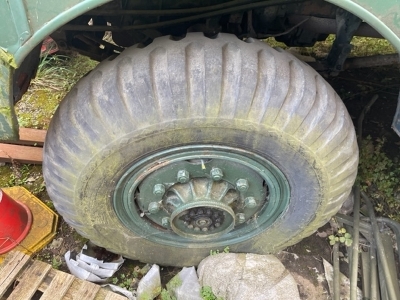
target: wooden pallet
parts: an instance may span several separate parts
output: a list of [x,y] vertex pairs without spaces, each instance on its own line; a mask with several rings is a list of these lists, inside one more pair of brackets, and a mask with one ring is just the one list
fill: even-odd
[[41,261],[32,261],[29,256],[17,251],[15,251],[8,254],[4,263],[0,265],[0,300],[22,300],[29,299],[52,300],[66,299],[67,300],[89,300],[93,299],[98,300],[102,299],[107,300],[126,300],[127,298],[107,290],[93,283],[79,279],[70,274],[53,269],[50,265]]
[[19,132],[20,140],[15,142],[9,143],[4,142],[0,144],[0,161],[6,162],[10,162],[15,161],[19,163],[25,163],[42,164],[42,146],[43,146],[47,130],[42,130],[26,128],[20,128]]

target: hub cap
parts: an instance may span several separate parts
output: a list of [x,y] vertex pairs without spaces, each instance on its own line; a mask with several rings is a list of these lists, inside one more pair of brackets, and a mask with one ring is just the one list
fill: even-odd
[[243,241],[250,238],[269,227],[282,214],[289,202],[290,189],[284,175],[274,164],[254,153],[233,148],[220,146],[198,145],[174,148],[149,156],[136,163],[126,170],[118,182],[113,197],[113,206],[119,218],[126,227],[136,233],[158,243],[184,247],[189,243],[199,246],[209,242],[215,247]]

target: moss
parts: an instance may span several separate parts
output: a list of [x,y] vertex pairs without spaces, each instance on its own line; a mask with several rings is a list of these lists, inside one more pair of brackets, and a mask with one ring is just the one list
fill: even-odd
[[38,70],[37,76],[32,81],[28,91],[16,105],[16,112],[20,126],[21,127],[43,129],[48,129],[50,121],[59,104],[69,91],[73,87],[77,81],[95,67],[98,63],[83,56],[77,55],[70,58],[61,56],[55,56],[43,58]]

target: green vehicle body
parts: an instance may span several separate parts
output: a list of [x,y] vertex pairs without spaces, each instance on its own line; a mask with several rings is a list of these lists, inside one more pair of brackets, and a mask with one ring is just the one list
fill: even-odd
[[[15,82],[14,73],[22,66],[24,61],[41,43],[45,38],[70,21],[93,9],[112,1],[106,0],[67,0],[63,1],[45,0],[38,1],[30,0],[0,0],[0,57],[0,140],[18,140],[18,125],[14,109],[15,99]],[[400,0],[387,0],[383,1],[369,0],[328,0],[328,2],[349,12],[358,17],[368,24],[382,36],[388,40],[396,49],[400,50]],[[134,8],[137,2],[139,9],[143,9],[145,1],[130,0],[130,9]],[[215,5],[227,1],[209,1],[209,5]],[[289,1],[282,0],[281,8]],[[198,4],[187,6],[195,9]],[[155,3],[162,3],[162,1],[149,1]],[[166,9],[168,5],[164,5],[162,9]]]

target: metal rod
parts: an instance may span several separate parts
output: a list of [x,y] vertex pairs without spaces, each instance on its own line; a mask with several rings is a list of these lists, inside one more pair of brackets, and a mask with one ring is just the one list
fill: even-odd
[[[386,233],[382,232],[380,235],[382,240],[382,244],[386,254],[385,259],[387,261],[389,268],[390,273],[389,277],[394,279],[393,282],[394,288],[395,293],[396,291],[396,299],[400,299],[400,290],[397,278],[397,273],[396,264],[394,256],[392,239],[390,235]],[[387,281],[387,277],[383,279]]]
[[365,192],[361,191],[361,194],[367,205],[373,231],[373,232],[377,247],[377,251],[380,261],[384,275],[387,281],[387,289],[388,295],[390,300],[396,300],[396,294],[395,286],[393,280],[390,275],[390,269],[386,257],[385,252],[380,235],[379,229],[375,215],[373,206],[371,201]]
[[335,243],[333,246],[333,300],[340,300],[340,278],[339,259],[339,243]]
[[363,295],[364,299],[370,299],[371,297],[371,264],[370,251],[368,248],[368,251],[364,252],[364,250],[361,254],[362,276],[362,287]]
[[357,300],[357,291],[358,273],[359,251],[359,239],[360,207],[360,190],[359,186],[354,186],[354,200],[353,217],[354,221],[353,230],[352,255],[350,270],[350,300]]
[[371,263],[370,280],[371,286],[370,290],[370,294],[371,300],[379,300],[380,298],[378,285],[379,287],[378,280],[377,266],[376,249],[376,245],[374,240],[372,240],[370,251],[370,265]]
[[[398,249],[400,249],[400,224],[388,218],[379,217],[378,219],[377,217],[377,221],[382,223],[389,227],[395,234],[396,238],[397,244]],[[400,262],[400,251],[398,251],[399,259]]]

